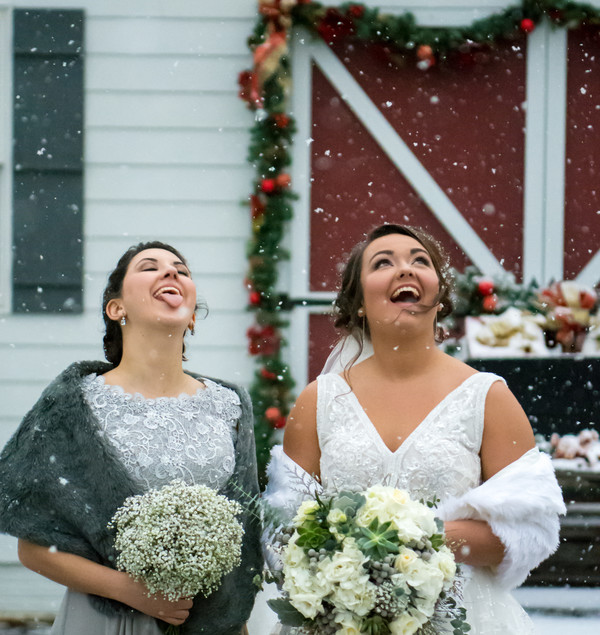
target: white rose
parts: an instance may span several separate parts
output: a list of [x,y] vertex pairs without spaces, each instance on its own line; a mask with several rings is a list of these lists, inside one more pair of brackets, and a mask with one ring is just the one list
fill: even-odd
[[290,593],[290,602],[305,618],[314,619],[319,612],[323,612],[322,610],[320,597],[316,594],[298,592],[294,594]]
[[427,596],[415,595],[412,599],[413,604],[416,609],[424,616],[428,619],[433,615],[435,607],[437,600],[437,594],[435,597]]
[[299,568],[297,569],[291,569],[286,572],[283,584],[283,589],[291,593],[306,593],[316,594],[321,598],[325,597],[328,593],[331,585],[324,583],[322,578],[314,575],[309,569]]
[[357,615],[362,616],[366,615],[375,605],[375,595],[376,589],[375,585],[368,580],[368,574],[336,585],[331,596],[331,600],[334,605],[352,612]]
[[409,548],[405,547],[401,547],[398,555],[395,560],[394,566],[399,572],[405,573],[412,567],[414,562],[418,559],[417,553],[413,550]]
[[444,582],[451,582],[454,580],[456,573],[456,563],[453,555],[449,548],[445,546],[442,546],[439,551],[433,554],[430,560],[430,564],[437,566],[444,578]]
[[329,511],[327,518],[328,523],[333,524],[339,524],[343,523],[347,521],[347,517],[342,510],[337,508],[334,508]]
[[417,501],[411,501],[408,505],[409,515],[422,531],[424,535],[429,536],[440,532],[435,519],[435,510]]
[[418,613],[408,611],[403,613],[396,619],[389,623],[389,627],[392,635],[413,635],[426,621],[426,619]]
[[390,487],[382,486],[373,486],[366,491],[365,496],[365,502],[358,512],[356,518],[356,523],[362,526],[368,526],[375,517],[382,523],[392,521],[397,517],[403,517],[405,513],[404,508],[410,500],[407,492]]
[[343,544],[343,548],[341,552],[337,551],[330,557],[326,557],[317,564],[318,568],[329,581],[336,583],[360,576],[364,575],[364,571],[362,564],[368,560],[357,547],[354,539],[346,539]]
[[304,522],[306,518],[315,512],[319,507],[318,503],[313,500],[306,500],[301,503],[298,509],[296,515],[293,520],[294,525],[298,526]]
[[391,522],[393,528],[397,530],[400,538],[403,542],[418,541],[438,532],[434,512],[424,504],[411,500],[406,491],[378,485],[368,489],[365,495],[366,500],[364,505],[359,509],[356,519],[357,524],[361,526],[368,526],[376,518],[381,522]]
[[444,576],[438,567],[430,562],[428,563],[419,558],[415,552],[409,549],[404,548],[396,559],[395,564],[396,569],[402,574],[406,583],[414,589],[416,593],[415,597],[420,598],[419,602],[415,601],[415,603],[420,610],[429,617],[433,612],[433,608],[442,590],[444,583]]
[[337,634],[348,635],[360,635],[360,624],[349,611],[335,611],[335,621],[338,628],[336,632]]
[[282,560],[284,567],[297,568],[301,566],[308,566],[308,559],[304,551],[301,547],[297,546],[296,542],[293,538],[285,548],[282,555]]
[[409,583],[416,593],[412,596],[412,600],[419,611],[429,618],[433,613],[435,605],[443,588],[444,582],[443,576],[437,568],[431,567],[422,567],[419,572],[420,575],[414,578]]
[[320,580],[305,569],[290,569],[286,574],[283,584],[283,590],[287,592],[289,596],[291,604],[307,618],[314,619],[318,612],[322,612],[322,599],[327,595],[328,589],[323,586]]

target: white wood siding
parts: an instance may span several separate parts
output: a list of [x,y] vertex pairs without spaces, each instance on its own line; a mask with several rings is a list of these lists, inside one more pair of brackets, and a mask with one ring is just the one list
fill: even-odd
[[[237,73],[252,64],[245,42],[256,17],[256,0],[220,0],[214,3],[195,0],[82,0],[78,2],[14,0],[0,3],[0,11],[9,13],[12,8],[76,8],[85,10],[85,273],[84,314],[77,316],[0,314],[0,444],[4,444],[45,385],[73,360],[102,358],[100,302],[108,271],[127,247],[141,240],[160,239],[175,245],[188,257],[201,296],[211,311],[188,344],[189,368],[249,385],[254,365],[247,355],[245,332],[252,318],[245,310],[247,296],[242,284],[246,268],[245,245],[249,231],[249,213],[239,202],[248,195],[253,174],[245,160],[252,117],[237,96]],[[16,565],[16,541],[0,536],[0,614],[46,614],[57,609],[62,588]],[[10,201],[2,197],[2,228],[9,227]],[[6,276],[6,249],[1,264]],[[0,170],[7,168],[5,159],[0,160]]]

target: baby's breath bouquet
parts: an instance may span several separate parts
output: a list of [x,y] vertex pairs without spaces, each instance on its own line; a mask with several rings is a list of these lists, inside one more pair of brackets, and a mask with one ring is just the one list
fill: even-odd
[[300,633],[327,635],[334,633],[380,635],[440,634],[445,633],[460,635],[471,630],[465,620],[466,611],[458,606],[457,566],[452,553],[444,544],[443,525],[435,516],[432,505],[412,500],[405,491],[385,486],[374,486],[361,493],[342,492],[331,498],[316,497],[301,504],[290,528],[284,530],[279,549],[283,565],[282,576],[283,597],[268,602],[283,624],[298,627]]
[[[160,593],[171,601],[202,595],[206,597],[219,587],[222,578],[240,563],[243,528],[235,516],[243,510],[238,502],[232,501],[203,485],[188,485],[179,479],[159,489],[152,489],[145,494],[128,497],[110,520],[109,528],[116,530],[115,547],[119,553],[116,564],[118,569],[126,572],[146,585],[150,594]],[[174,626],[168,632],[178,632]]]

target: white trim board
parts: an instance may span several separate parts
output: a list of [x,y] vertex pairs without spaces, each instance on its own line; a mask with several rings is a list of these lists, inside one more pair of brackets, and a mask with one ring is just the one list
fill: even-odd
[[12,69],[12,10],[0,8],[0,88],[0,144],[0,315],[10,313],[12,302],[12,158]]

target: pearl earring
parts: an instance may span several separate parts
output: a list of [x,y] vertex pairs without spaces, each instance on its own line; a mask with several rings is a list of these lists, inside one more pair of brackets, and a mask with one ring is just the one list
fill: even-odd
[[121,326],[125,326],[127,324],[126,317],[124,314],[121,318],[120,323]]
[[438,311],[442,311],[444,308],[444,304],[440,302],[438,307]]
[[362,307],[358,309],[357,314],[359,317],[363,317],[365,314],[365,312],[363,308]]

